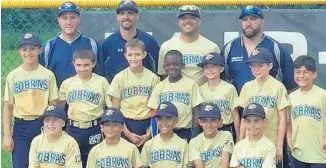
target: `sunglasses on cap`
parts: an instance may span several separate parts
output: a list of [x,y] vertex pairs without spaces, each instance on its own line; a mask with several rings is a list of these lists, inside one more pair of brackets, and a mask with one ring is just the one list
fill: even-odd
[[184,5],[180,7],[179,10],[179,11],[192,10],[198,10],[199,12],[199,8],[197,6],[193,5]]
[[58,10],[61,11],[74,11],[79,13],[79,8],[76,4],[68,2],[64,3],[64,4],[60,6]]

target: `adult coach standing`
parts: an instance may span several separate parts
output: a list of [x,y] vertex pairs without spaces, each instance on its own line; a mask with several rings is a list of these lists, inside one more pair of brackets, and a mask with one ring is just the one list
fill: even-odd
[[185,67],[182,72],[186,76],[196,81],[199,86],[205,83],[207,80],[204,75],[203,69],[197,66],[197,64],[201,63],[203,57],[211,52],[215,52],[220,53],[220,49],[215,43],[200,35],[200,31],[201,17],[200,10],[197,6],[193,5],[184,5],[179,8],[178,20],[178,24],[180,28],[181,33],[179,36],[173,37],[167,41],[162,44],[159,54],[158,71],[158,75],[166,76],[163,66],[164,58],[166,53],[171,50],[176,50],[180,51],[183,55],[183,59],[185,64]]
[[66,79],[75,75],[76,73],[74,67],[72,63],[72,56],[74,51],[78,48],[84,47],[92,49],[96,55],[98,63],[95,68],[95,72],[100,75],[104,75],[104,71],[103,64],[101,64],[105,61],[101,59],[100,54],[100,48],[98,44],[92,39],[81,34],[78,30],[80,23],[80,9],[75,3],[71,2],[64,2],[58,9],[57,21],[62,31],[42,45],[44,49],[39,58],[40,64],[51,70],[55,74],[57,81],[58,88],[61,84],[65,79]]
[[145,67],[156,74],[157,68],[159,46],[156,40],[152,36],[147,33],[136,28],[137,21],[139,20],[138,8],[136,3],[131,0],[122,0],[119,4],[116,10],[117,15],[117,19],[119,23],[119,31],[111,35],[106,39],[102,45],[103,49],[102,53],[105,59],[104,63],[106,68],[105,72],[106,72],[105,76],[111,81],[115,75],[129,66],[129,65],[124,55],[125,48],[125,44],[132,39],[135,38],[139,39],[145,43],[145,51],[147,52],[147,56],[143,61],[144,68]]
[[225,45],[222,50],[221,55],[225,57],[226,62],[224,74],[226,79],[227,80],[233,83],[239,93],[243,85],[254,78],[249,66],[246,62],[248,59],[250,54],[257,48],[265,48],[271,51],[274,56],[273,61],[273,65],[270,75],[281,81],[286,86],[287,90],[293,90],[296,86],[293,77],[293,61],[289,54],[279,45],[281,44],[263,33],[264,20],[264,16],[262,11],[260,8],[252,6],[248,6],[241,10],[239,18],[241,21],[242,31],[242,35],[234,39]]
[[[239,18],[241,21],[242,30],[242,34],[238,37],[227,43],[223,48],[220,54],[225,57],[226,64],[225,65],[224,75],[225,79],[233,84],[236,88],[238,93],[240,93],[242,86],[247,82],[254,79],[254,77],[251,71],[249,64],[245,63],[248,61],[249,57],[253,51],[257,48],[264,48],[269,50],[273,55],[272,68],[270,71],[270,75],[281,81],[285,86],[289,90],[296,88],[293,76],[293,61],[289,53],[285,51],[283,47],[279,46],[281,44],[263,33],[264,20],[264,16],[262,10],[255,6],[248,6],[241,10]],[[289,167],[288,162],[289,164],[286,148],[284,144],[284,148],[282,152],[283,156],[283,164],[278,164],[278,167],[282,167],[286,168]]]

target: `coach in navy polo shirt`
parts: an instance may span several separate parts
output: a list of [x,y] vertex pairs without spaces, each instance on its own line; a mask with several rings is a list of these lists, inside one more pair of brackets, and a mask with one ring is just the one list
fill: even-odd
[[271,76],[272,76],[281,81],[285,85],[288,90],[293,90],[296,86],[293,76],[293,61],[289,53],[284,50],[277,41],[268,36],[263,33],[264,17],[262,10],[260,8],[252,6],[246,6],[241,12],[239,19],[241,20],[242,30],[242,35],[234,39],[225,45],[221,51],[221,55],[225,57],[226,62],[224,76],[227,80],[233,83],[239,93],[243,85],[248,81],[254,79],[254,77],[246,61],[247,61],[251,52],[257,48],[265,48],[271,51],[274,55],[273,62],[273,67],[270,72]]
[[83,47],[92,49],[97,57],[97,64],[94,71],[100,75],[104,75],[104,68],[103,64],[104,60],[100,56],[101,50],[99,45],[92,39],[81,34],[78,30],[80,23],[80,12],[79,7],[75,4],[71,2],[65,2],[59,7],[58,12],[57,18],[59,25],[61,29],[61,32],[43,44],[43,51],[39,58],[40,64],[51,70],[55,74],[56,78],[58,87],[60,87],[61,83],[66,79],[76,74],[74,67],[72,63],[72,56],[75,49]]
[[124,69],[128,67],[128,63],[124,55],[124,51],[125,43],[133,38],[137,38],[141,40],[145,43],[145,49],[147,52],[147,56],[143,61],[143,65],[148,69],[155,73],[156,73],[158,60],[159,46],[157,42],[151,35],[136,28],[137,21],[139,20],[138,8],[135,2],[130,0],[125,0],[120,2],[116,10],[117,15],[117,19],[120,25],[119,31],[109,36],[104,42],[102,46],[103,48],[103,55],[105,59],[106,73],[107,78],[111,81],[115,75]]

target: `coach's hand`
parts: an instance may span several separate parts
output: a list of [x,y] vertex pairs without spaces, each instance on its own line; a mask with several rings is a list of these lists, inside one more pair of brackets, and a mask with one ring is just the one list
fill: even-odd
[[13,148],[13,142],[14,144],[12,136],[4,136],[3,143],[3,149],[8,152],[12,152]]
[[282,161],[283,157],[283,146],[279,145],[276,147],[276,155],[277,163],[280,163]]
[[147,133],[141,136],[141,139],[138,145],[137,144],[138,147],[144,145],[146,141],[147,142],[151,137],[151,134],[152,133],[148,132]]

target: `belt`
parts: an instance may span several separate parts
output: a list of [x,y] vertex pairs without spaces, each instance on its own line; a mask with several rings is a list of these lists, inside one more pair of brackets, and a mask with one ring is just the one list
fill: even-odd
[[26,121],[33,121],[38,119],[40,117],[38,116],[26,116],[21,118],[15,117],[15,120]]
[[91,121],[85,122],[78,121],[68,120],[68,124],[75,127],[83,129],[85,129],[93,127],[99,125],[100,118],[96,119]]

